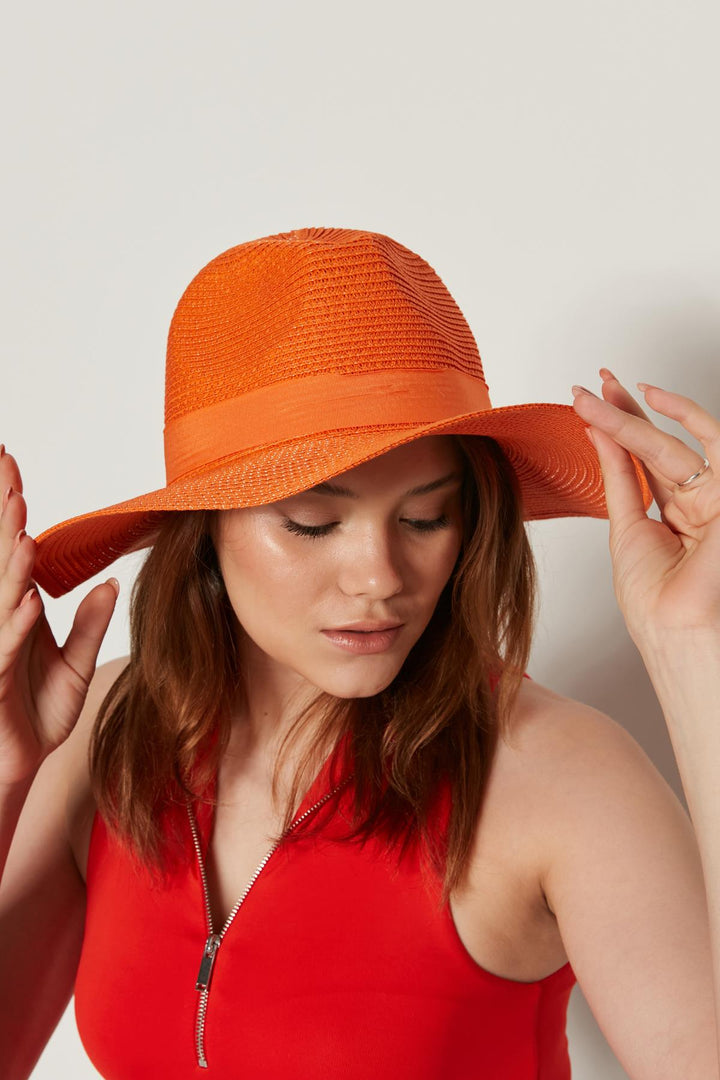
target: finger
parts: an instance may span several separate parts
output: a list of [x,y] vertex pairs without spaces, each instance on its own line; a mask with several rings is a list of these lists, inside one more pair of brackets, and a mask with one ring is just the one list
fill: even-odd
[[35,585],[30,576],[34,563],[34,540],[26,534],[20,538],[16,538],[13,546],[0,577],[0,626],[5,621],[10,618],[29,588]]
[[597,427],[591,427],[591,433],[597,450],[601,468],[610,525],[610,539],[612,548],[625,530],[641,519],[647,519],[642,493],[635,468],[630,454],[611,437]]
[[15,662],[20,650],[30,631],[43,609],[42,601],[36,588],[32,588],[27,591],[9,618],[4,620],[0,626],[0,678],[4,677]]
[[648,420],[632,415],[589,392],[579,392],[574,400],[573,406],[584,421],[608,435],[638,458],[659,477],[671,484],[679,482],[696,471],[702,463],[698,453],[680,439],[661,430]]
[[88,685],[94,673],[100,647],[114,610],[118,594],[112,584],[106,582],[95,587],[83,600],[77,609],[69,635],[61,651],[65,660]]
[[[604,399],[619,408],[652,424],[651,419],[645,412],[637,401],[612,373],[606,368],[599,368],[603,380],[602,389]],[[641,460],[640,463],[656,503],[661,512],[673,493],[672,487],[662,476],[658,476]]]
[[0,454],[0,492],[4,492],[8,486],[12,485],[15,490],[21,492],[23,491],[22,480],[18,464],[13,455],[8,453],[5,449],[4,444],[0,444],[2,451]]
[[[716,475],[720,475],[720,421],[691,398],[643,382],[645,398],[652,409],[677,421],[700,443],[704,450],[704,456],[708,458],[711,467]],[[681,483],[690,473],[673,478],[673,482]],[[697,466],[690,472],[694,472],[701,466]],[[696,462],[699,455],[695,454]]]
[[[2,444],[3,452],[0,456],[0,497],[3,501],[0,505],[0,515],[5,516],[8,496],[8,489],[11,488],[17,494],[11,498],[9,513],[11,523],[21,519],[21,524],[16,525],[13,529],[12,535],[25,525],[25,518],[21,517],[25,510],[25,502],[22,496],[23,487],[21,474],[15,458],[6,452]],[[18,501],[17,493],[21,494]]]
[[5,487],[2,498],[3,502],[0,514],[0,576],[4,573],[15,546],[18,532],[25,529],[27,522],[27,513],[26,504],[22,494],[15,490],[11,491],[9,496]]
[[[38,587],[31,577],[35,556],[35,547],[33,538],[24,533],[27,522],[27,508],[25,500],[20,491],[13,489],[8,493],[6,489],[0,514],[0,624],[11,616],[29,589]],[[14,471],[15,482],[21,486],[19,472],[15,466]],[[0,467],[9,455],[0,456]],[[35,593],[41,604],[43,600]]]

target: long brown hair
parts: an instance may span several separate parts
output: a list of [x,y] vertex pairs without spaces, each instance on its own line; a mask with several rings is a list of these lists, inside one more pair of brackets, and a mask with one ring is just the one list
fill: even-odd
[[[462,548],[428,625],[390,686],[370,698],[340,699],[321,691],[296,719],[280,745],[272,782],[273,801],[286,755],[309,724],[315,733],[294,773],[278,839],[291,843],[313,832],[312,822],[290,832],[300,793],[306,790],[323,756],[346,731],[352,748],[355,816],[347,839],[383,834],[390,844],[421,839],[433,869],[442,879],[442,904],[462,880],[499,736],[510,736],[509,721],[529,658],[536,615],[537,571],[523,521],[521,494],[516,475],[500,445],[490,437],[453,436],[464,456]],[[242,689],[236,618],[224,586],[213,543],[217,511],[167,512],[134,583],[130,600],[130,661],[101,703],[90,742],[90,777],[97,808],[109,826],[147,868],[160,872],[181,856],[187,840],[187,821],[164,819],[168,807],[202,795],[215,774],[230,737],[232,709]],[[441,838],[432,824],[435,802],[441,779],[450,783],[451,809],[447,830]],[[490,676],[497,677],[497,691],[491,692]]]

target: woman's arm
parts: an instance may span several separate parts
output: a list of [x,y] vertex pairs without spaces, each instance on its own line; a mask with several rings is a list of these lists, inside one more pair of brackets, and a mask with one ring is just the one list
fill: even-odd
[[[644,383],[638,383],[650,408],[680,423],[701,445],[700,453],[673,435],[659,429],[608,369],[601,369],[603,398],[576,386],[574,405],[599,453],[610,524],[609,541],[615,594],[629,632],[643,659],[665,717],[688,804],[702,866],[709,928],[709,947],[713,981],[716,1058],[720,1061],[720,770],[720,421],[691,398]],[[648,519],[631,454],[639,460],[661,513],[661,520]]]
[[3,874],[8,854],[22,809],[35,777],[37,770],[15,784],[6,785],[0,784],[0,881]]
[[[711,935],[712,962],[714,978],[716,1027],[720,1034],[720,631],[685,631],[650,643],[639,642],[639,648],[665,718],[696,835],[703,867]],[[720,1037],[717,1053],[720,1061]]]
[[30,1076],[40,1055],[71,997],[82,942],[85,908],[85,890],[69,844],[66,829],[66,807],[69,763],[75,733],[43,761],[18,812],[17,805],[11,808],[15,823],[0,888],[0,1074],[8,1080],[23,1080]]
[[80,717],[68,738],[41,763],[19,808],[11,809],[15,820],[0,888],[0,1074],[4,1080],[23,1080],[30,1076],[72,995],[83,938],[85,911],[85,885],[76,862],[70,832],[79,807],[85,806],[89,791],[88,744],[99,706],[127,662],[126,656],[97,666]]

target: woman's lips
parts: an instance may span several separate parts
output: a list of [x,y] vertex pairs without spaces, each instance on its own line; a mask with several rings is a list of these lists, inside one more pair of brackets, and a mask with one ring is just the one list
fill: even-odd
[[345,630],[323,630],[322,633],[337,646],[351,652],[360,653],[374,653],[386,650],[394,643],[402,629],[402,625],[381,631],[369,632]]

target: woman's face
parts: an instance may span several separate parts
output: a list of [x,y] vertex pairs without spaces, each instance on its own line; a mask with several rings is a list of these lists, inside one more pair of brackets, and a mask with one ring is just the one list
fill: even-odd
[[[340,698],[372,696],[389,686],[427,625],[456,562],[462,542],[461,488],[463,456],[451,436],[430,436],[399,447],[334,477],[330,483],[348,488],[353,495],[310,490],[264,506],[218,511],[216,542],[217,555],[229,598],[238,620],[244,669],[259,672],[282,692],[296,689],[303,681]],[[390,644],[379,651],[355,651],[341,646],[323,631],[363,621],[402,623]],[[452,473],[454,478],[426,493],[412,494],[411,489],[432,484]],[[350,639],[366,644],[370,640],[357,633]],[[319,535],[302,534],[305,527]]]

